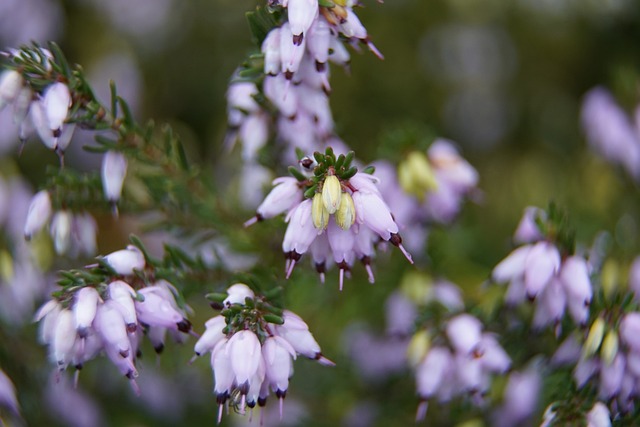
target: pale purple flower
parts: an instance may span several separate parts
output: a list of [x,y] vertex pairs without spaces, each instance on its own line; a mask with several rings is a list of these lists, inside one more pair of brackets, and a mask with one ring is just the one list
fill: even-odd
[[317,0],[289,0],[287,8],[290,27],[290,30],[294,37],[292,42],[299,45],[302,41],[304,35],[311,26],[318,14],[318,4]]
[[144,256],[138,248],[130,244],[126,249],[115,251],[103,257],[104,261],[119,275],[133,275],[135,271],[144,269],[146,263]]
[[98,304],[101,298],[95,288],[91,287],[83,287],[74,295],[75,299],[72,311],[74,315],[75,325],[78,335],[82,338],[87,335],[88,330],[91,326],[96,315]]
[[228,342],[226,352],[227,350],[231,363],[231,367],[235,377],[235,382],[244,394],[246,394],[251,384],[249,382],[258,370],[262,356],[260,343],[255,333],[248,330],[242,330],[232,335]]
[[226,319],[222,316],[216,316],[208,320],[205,325],[206,329],[194,346],[194,351],[197,356],[200,356],[205,353],[214,349],[216,345],[224,339],[226,335],[222,332],[226,324]]
[[506,387],[503,394],[504,399],[502,404],[493,417],[494,425],[498,427],[516,427],[521,425],[532,416],[536,409],[539,401],[542,384],[542,380],[539,369],[536,363],[532,363],[526,370],[520,372],[515,371],[510,374]]
[[280,37],[281,27],[276,27],[269,32],[265,38],[261,46],[261,50],[264,55],[264,74],[275,76],[281,71]]
[[266,338],[262,347],[263,358],[265,362],[266,372],[266,378],[272,389],[280,399],[282,398],[288,389],[289,379],[293,371],[292,360],[296,358],[296,353],[293,347],[284,338],[277,336]]
[[28,211],[24,228],[24,234],[26,239],[28,240],[44,226],[48,222],[52,212],[51,199],[48,190],[42,190],[33,197]]
[[138,322],[134,302],[134,298],[136,298],[136,292],[126,282],[119,280],[111,282],[108,286],[108,292],[111,299],[119,305],[118,309],[124,320],[127,326],[127,330],[130,332],[135,332]]
[[543,239],[543,236],[536,221],[537,218],[546,219],[546,214],[541,208],[530,206],[525,209],[523,216],[520,221],[514,234],[514,241],[517,243],[533,243]]
[[239,304],[244,305],[246,298],[253,299],[255,298],[255,293],[246,285],[242,283],[238,283],[230,286],[227,290],[228,297],[222,302],[226,306],[234,304]]
[[124,154],[117,151],[109,150],[104,154],[101,171],[103,187],[105,196],[110,203],[115,203],[120,199],[123,185],[127,170],[127,160]]
[[302,201],[302,194],[300,190],[298,179],[291,177],[280,177],[275,179],[272,183],[274,187],[258,207],[256,211],[256,217],[246,222],[244,226],[248,226],[259,220],[272,218],[283,213],[288,212]]
[[590,411],[588,412],[586,422],[587,420],[587,427],[612,427],[610,411],[604,403],[600,402],[596,402]]
[[127,358],[131,353],[131,344],[128,335],[125,321],[117,306],[115,301],[109,300],[99,306],[95,318],[95,323],[94,327],[99,334],[106,348],[110,348],[114,350],[123,358]]
[[1,368],[0,371],[0,408],[4,408],[7,409],[14,414],[19,414],[19,404],[16,396],[16,392],[15,387],[9,377],[5,373]]
[[480,344],[481,340],[482,325],[478,319],[468,314],[461,314],[449,320],[446,327],[447,336],[454,348],[459,352],[463,354],[470,354]]
[[60,210],[53,215],[50,228],[55,250],[58,255],[66,254],[70,247],[71,242],[72,222],[73,218],[71,213],[66,210]]
[[[300,67],[305,50],[306,40],[303,38],[297,37],[292,33],[292,29],[289,23],[285,22],[281,28],[280,39],[281,69],[282,73],[287,80],[291,80]],[[309,0],[301,0],[305,2]]]
[[560,265],[560,255],[558,249],[552,244],[548,242],[537,242],[531,249],[527,255],[524,276],[525,286],[527,294],[530,298],[535,298],[548,284],[551,278],[558,272]]
[[325,64],[329,58],[329,52],[331,40],[331,32],[329,24],[324,17],[318,16],[314,21],[306,34],[307,40],[306,46],[311,56],[317,64]]
[[4,70],[0,75],[0,110],[2,110],[6,105],[11,104],[15,101],[22,89],[24,82],[22,75],[18,71],[12,70]]
[[599,386],[599,397],[606,401],[617,395],[619,393],[625,373],[626,361],[624,355],[618,353],[611,364],[601,363],[600,369]]
[[52,339],[50,346],[50,360],[57,365],[60,370],[64,370],[72,359],[72,352],[76,338],[76,332],[74,318],[71,310],[63,309],[56,316]]
[[336,365],[322,355],[320,347],[309,330],[307,324],[296,314],[288,310],[284,310],[283,316],[284,322],[282,325],[276,325],[275,330],[277,335],[285,339],[295,350],[299,354],[311,359],[316,360],[320,363],[327,366],[331,366]]
[[443,383],[450,375],[450,371],[453,367],[453,356],[449,350],[443,347],[435,347],[431,348],[417,369],[416,375],[417,385],[417,391],[420,398],[426,400],[431,398],[436,394]]
[[597,86],[585,95],[581,114],[582,124],[587,136],[587,140],[594,149],[610,161],[623,165],[634,179],[638,179],[640,175],[640,136],[637,129],[627,115],[616,102],[610,92],[603,88]]
[[182,314],[171,305],[173,301],[165,297],[164,293],[158,292],[158,288],[154,286],[150,286],[142,289],[138,292],[145,297],[143,301],[136,300],[134,304],[135,306],[137,318],[139,322],[150,326],[156,326],[174,330],[180,329],[184,329],[182,325],[185,320]]
[[258,112],[249,115],[245,117],[239,129],[238,134],[239,138],[242,142],[242,158],[244,162],[254,162],[257,160],[258,152],[267,143],[269,136],[269,117],[264,113]]
[[625,344],[630,347],[633,352],[640,353],[640,312],[630,312],[623,316],[619,326],[620,337]]

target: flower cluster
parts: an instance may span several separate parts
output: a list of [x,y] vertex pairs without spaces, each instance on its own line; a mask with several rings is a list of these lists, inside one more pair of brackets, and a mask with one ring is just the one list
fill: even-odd
[[617,103],[609,91],[601,87],[596,87],[588,92],[585,96],[581,113],[582,125],[589,143],[594,150],[611,162],[622,165],[635,180],[640,179],[640,109],[636,110],[634,118],[630,118],[627,114]]
[[309,330],[308,325],[297,315],[291,311],[277,309],[266,302],[264,298],[257,296],[246,284],[238,283],[228,288],[226,294],[220,294],[219,299],[222,309],[221,314],[208,320],[205,325],[206,330],[194,346],[196,357],[211,352],[211,363],[215,382],[214,391],[219,406],[218,423],[221,419],[223,406],[228,402],[244,414],[246,407],[265,406],[270,388],[280,400],[280,413],[282,417],[282,405],[288,388],[289,380],[293,373],[293,361],[299,354],[329,367],[335,364],[324,357],[318,344]]
[[331,148],[327,148],[325,155],[316,151],[313,158],[301,159],[301,165],[311,173],[309,178],[294,168],[290,168],[295,177],[282,177],[274,181],[275,186],[258,208],[256,216],[245,223],[245,226],[285,213],[288,225],[283,242],[283,250],[287,260],[285,268],[287,279],[303,254],[310,251],[317,271],[324,282],[324,272],[333,259],[340,271],[340,291],[343,286],[344,273],[350,271],[356,257],[365,265],[371,284],[375,280],[370,264],[375,253],[374,244],[382,240],[399,247],[409,261],[413,262],[411,256],[403,247],[398,225],[377,186],[378,179],[367,173],[358,172],[356,167],[351,165],[354,156],[353,152],[336,157]]
[[416,365],[417,392],[421,400],[416,417],[419,421],[425,417],[429,400],[436,398],[441,402],[446,402],[457,396],[468,395],[473,397],[475,403],[481,403],[482,397],[489,389],[491,381],[491,374],[505,374],[511,365],[511,360],[499,343],[494,334],[483,332],[482,323],[474,316],[467,314],[460,314],[447,320],[443,333],[424,330],[415,334],[410,346],[409,355]]
[[92,215],[86,212],[73,213],[69,210],[63,209],[53,212],[51,197],[49,191],[41,190],[33,196],[27,214],[24,226],[24,233],[25,239],[29,240],[49,223],[49,229],[56,253],[61,255],[69,253],[75,256],[82,254],[91,256],[95,255],[97,248],[96,242],[97,228],[96,222]]
[[[15,63],[15,69],[7,69],[0,74],[0,110],[9,104],[13,107],[14,121],[20,129],[19,136],[22,141],[26,141],[34,129],[46,146],[59,154],[62,163],[64,153],[70,142],[76,126],[71,118],[74,102],[68,85],[62,80],[48,85],[42,88],[33,88],[23,74],[32,72],[36,75],[45,75],[52,72],[55,65],[54,57],[50,51],[42,48],[26,51],[11,50],[3,54]],[[28,62],[30,67],[21,67]]]
[[558,232],[558,228],[552,218],[548,218],[544,211],[534,208],[528,208],[516,231],[515,240],[526,243],[513,251],[495,267],[492,273],[493,280],[498,283],[509,283],[505,298],[508,305],[520,305],[527,299],[536,303],[533,325],[536,328],[543,328],[549,325],[559,326],[566,308],[576,324],[585,325],[589,317],[589,307],[593,294],[593,289],[590,278],[590,268],[586,259],[579,255],[567,255],[568,249],[561,251],[550,238],[550,234]]
[[[315,0],[269,1],[269,11],[287,10],[285,15],[271,28],[261,44],[263,63],[261,73],[265,77],[261,82],[241,81],[232,83],[227,94],[229,124],[243,143],[243,158],[245,162],[255,162],[257,153],[269,140],[270,111],[276,110],[275,127],[278,140],[307,152],[319,151],[327,141],[334,145],[342,144],[334,133],[334,125],[328,97],[330,90],[328,61],[345,67],[349,62],[350,55],[344,43],[355,45],[362,41],[379,57],[383,57],[371,42],[366,30],[353,10],[354,2],[319,2]],[[286,162],[292,161],[292,157],[285,157]],[[294,150],[287,150],[286,155]],[[237,137],[234,131],[232,138]]]
[[[147,334],[158,354],[163,350],[166,332],[178,337],[180,332],[186,333],[192,330],[184,309],[177,305],[174,287],[165,280],[160,279],[147,286],[141,284],[137,273],[145,270],[145,259],[138,247],[131,247],[111,253],[100,260],[104,268],[112,272],[113,280],[87,284],[94,277],[91,272],[65,275],[64,283],[70,285],[57,292],[52,299],[42,306],[34,318],[40,322],[40,341],[49,347],[49,358],[61,372],[70,365],[78,369],[103,351],[122,374],[130,379],[134,390],[138,391],[135,379],[138,375],[136,362],[143,333]],[[81,283],[86,286],[74,286],[73,283]]]

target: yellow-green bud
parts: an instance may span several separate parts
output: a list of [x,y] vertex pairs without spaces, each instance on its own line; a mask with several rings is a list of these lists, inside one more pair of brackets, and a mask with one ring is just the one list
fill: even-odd
[[608,259],[604,264],[602,268],[601,275],[601,280],[603,292],[606,299],[610,300],[612,295],[618,287],[620,280],[620,269],[618,263],[612,259]]
[[586,359],[596,353],[602,342],[605,330],[605,321],[599,316],[593,323],[590,329],[586,340],[583,346],[582,357]]
[[426,330],[420,330],[414,334],[407,348],[407,356],[409,364],[414,367],[421,363],[430,348],[431,340],[430,333]]
[[334,175],[328,175],[324,181],[322,192],[322,199],[325,209],[330,213],[328,214],[333,214],[339,209],[341,201],[341,195],[342,191],[340,182],[338,178]]
[[10,282],[13,277],[14,272],[13,267],[13,260],[10,253],[5,250],[0,251],[0,278],[6,282]]
[[404,274],[401,281],[400,287],[404,295],[417,304],[424,304],[432,293],[432,278],[426,274],[416,271],[411,271]]
[[406,160],[399,165],[399,180],[400,184],[405,191],[420,198],[424,198],[424,193],[437,188],[437,182],[431,165],[425,153],[418,151],[413,151],[408,155]]
[[318,229],[325,229],[327,226],[329,218],[329,213],[325,207],[323,203],[323,199],[321,193],[315,193],[312,203],[312,217],[314,226]]
[[618,351],[619,346],[618,333],[614,330],[610,330],[606,335],[602,343],[602,347],[600,353],[601,359],[606,365],[610,365],[613,361]]
[[356,215],[354,202],[350,194],[344,191],[341,196],[341,200],[339,209],[336,213],[335,218],[336,222],[342,229],[347,230],[354,224]]

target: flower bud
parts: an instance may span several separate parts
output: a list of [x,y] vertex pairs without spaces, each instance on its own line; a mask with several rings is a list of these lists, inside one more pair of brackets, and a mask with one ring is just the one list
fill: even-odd
[[350,194],[344,191],[341,195],[341,199],[340,206],[336,214],[335,218],[336,222],[342,229],[347,230],[354,224],[356,216],[355,207],[353,200]]
[[327,227],[330,215],[328,210],[326,209],[323,201],[323,197],[321,193],[316,193],[312,200],[312,215],[313,223],[316,228],[320,230],[326,229]]
[[584,359],[588,358],[596,353],[602,342],[605,331],[606,325],[604,319],[598,317],[593,323],[590,329],[586,340],[583,346],[582,356]]
[[594,405],[587,415],[587,423],[588,427],[611,427],[611,419],[610,412],[606,405],[598,400]]
[[600,354],[602,360],[606,365],[610,365],[613,361],[618,352],[619,345],[619,341],[617,332],[612,329],[606,335],[602,343]]
[[340,182],[338,178],[334,175],[328,175],[324,181],[322,192],[322,200],[325,208],[330,214],[334,214],[340,206],[341,200],[341,195],[342,191]]
[[262,43],[261,50],[264,55],[264,74],[271,75],[276,75],[280,72],[281,66],[280,43],[280,35],[281,29],[278,26],[269,32]]
[[28,240],[48,222],[52,212],[51,201],[49,193],[47,190],[42,190],[34,195],[28,210],[24,231],[25,238]]
[[120,152],[110,150],[104,155],[102,166],[102,182],[105,195],[108,201],[114,203],[120,199],[123,184],[127,170],[127,158]]
[[414,334],[409,343],[407,350],[407,356],[410,366],[416,366],[422,361],[429,350],[431,341],[429,332],[426,330],[420,330]]
[[461,314],[449,320],[446,329],[447,336],[455,350],[463,354],[469,354],[477,347],[481,340],[482,325],[476,317],[466,314]]
[[430,163],[425,153],[417,151],[413,151],[408,155],[406,160],[399,165],[398,172],[398,176],[401,187],[408,193],[414,195],[420,199],[424,198],[424,193],[437,188],[437,181]]

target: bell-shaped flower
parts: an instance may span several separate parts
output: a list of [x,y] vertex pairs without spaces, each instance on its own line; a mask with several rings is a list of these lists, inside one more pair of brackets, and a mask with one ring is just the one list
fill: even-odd
[[39,341],[41,344],[48,345],[52,343],[58,316],[63,309],[56,299],[51,299],[40,307],[34,316],[34,322],[39,322]]
[[137,318],[134,300],[136,297],[136,292],[126,282],[119,280],[117,280],[110,283],[107,288],[111,300],[117,303],[121,307],[120,312],[127,326],[127,331],[131,333],[135,332],[137,328]]
[[261,50],[264,55],[264,74],[275,76],[280,72],[281,68],[280,39],[281,27],[276,27],[269,32],[265,38],[261,46]]
[[352,196],[356,212],[356,221],[360,224],[362,224],[369,228],[386,241],[390,240],[392,235],[398,233],[398,226],[393,219],[389,208],[381,197],[377,194],[360,191],[355,191]]
[[78,213],[73,216],[72,235],[74,239],[77,243],[79,252],[91,256],[95,256],[97,249],[97,224],[93,216],[87,212],[81,212],[83,213]]
[[194,346],[194,351],[197,356],[200,356],[205,353],[214,349],[216,345],[224,339],[226,335],[222,332],[226,324],[226,319],[222,316],[217,316],[206,322],[206,330],[200,337]]
[[336,365],[322,355],[320,347],[309,330],[305,322],[293,313],[286,311],[283,313],[284,323],[275,327],[276,333],[287,341],[294,349],[297,353],[311,359],[316,360],[320,363],[327,366],[332,366]]
[[299,204],[302,200],[302,193],[297,179],[292,177],[280,177],[275,179],[272,183],[274,187],[269,193],[258,207],[256,217],[246,222],[245,227],[259,220],[272,218],[278,215],[289,211],[295,206]]
[[57,146],[57,139],[50,128],[48,119],[46,114],[46,110],[42,100],[40,99],[36,99],[31,103],[30,112],[31,118],[36,131],[37,131],[38,135],[45,146],[52,150],[55,150]]
[[529,245],[519,247],[513,251],[494,268],[492,274],[493,281],[500,283],[509,282],[515,279],[516,277],[524,275],[528,254],[532,247]]
[[57,316],[50,349],[50,355],[53,362],[56,363],[61,370],[65,369],[71,360],[73,347],[76,339],[76,333],[74,317],[71,311],[63,308]]
[[416,375],[417,387],[417,391],[420,398],[426,400],[432,398],[438,391],[443,382],[449,375],[449,371],[452,367],[453,361],[453,356],[449,350],[443,347],[435,346],[429,350],[422,362],[418,366]]
[[119,275],[133,275],[136,270],[143,270],[146,264],[143,253],[136,247],[130,244],[126,249],[116,251],[107,255],[103,258],[112,269]]
[[305,39],[301,37],[296,37],[291,31],[290,23],[286,22],[281,26],[280,40],[281,70],[286,80],[291,80],[299,68],[305,51]]
[[247,330],[242,330],[234,334],[229,340],[227,347],[228,354],[231,361],[231,365],[235,378],[235,382],[244,394],[246,394],[250,385],[249,380],[257,373],[262,355],[260,342],[254,332]]
[[0,111],[7,105],[13,103],[19,94],[24,84],[24,80],[20,72],[13,70],[4,70],[0,75]]
[[115,203],[120,199],[123,185],[127,170],[127,160],[124,154],[120,152],[112,150],[110,150],[105,153],[103,159],[101,172],[102,176],[102,182],[105,196],[110,203]]
[[295,359],[296,355],[294,348],[284,339],[278,336],[273,336],[266,339],[262,347],[262,353],[265,363],[267,380],[278,397],[282,397],[288,388],[289,380],[293,370],[292,363],[292,358]]
[[79,336],[82,338],[86,337],[87,331],[91,326],[96,315],[98,304],[100,300],[100,296],[96,289],[92,287],[86,286],[77,291],[74,296],[73,315],[74,313],[75,327]]
[[123,359],[131,355],[131,345],[128,336],[125,321],[116,305],[116,301],[108,300],[104,303],[99,305],[96,314],[94,324],[95,329],[100,335],[106,348],[111,348],[117,350],[117,352]]
[[285,233],[282,246],[285,253],[294,252],[299,255],[306,253],[309,247],[317,235],[317,230],[313,224],[312,215],[312,200],[308,199],[302,202],[289,213],[288,218],[289,224]]
[[60,82],[56,82],[45,89],[43,96],[43,103],[49,128],[53,133],[55,137],[59,136],[70,107],[71,105],[71,95],[68,86],[65,84]]
[[24,229],[25,238],[28,240],[48,222],[51,216],[52,212],[51,199],[48,190],[42,190],[35,194],[30,204],[28,211]]
[[607,406],[603,402],[597,401],[594,405],[591,410],[587,414],[586,420],[587,422],[587,427],[611,427],[612,424],[610,412]]
[[241,283],[237,283],[230,286],[227,290],[228,297],[222,302],[226,306],[234,304],[238,304],[245,305],[246,298],[253,299],[255,298],[255,294],[251,288],[245,284]]
[[151,326],[156,326],[163,327],[168,329],[177,330],[184,319],[183,315],[174,308],[169,300],[161,296],[151,287],[140,289],[139,293],[144,296],[144,301],[134,301],[138,322]]
[[319,9],[317,0],[289,0],[287,8],[288,14],[288,21],[290,25],[290,30],[294,37],[292,41],[296,44],[301,44],[303,36],[311,26],[315,19],[318,15]]
[[620,337],[625,344],[633,351],[640,354],[640,312],[629,312],[621,320],[619,329]]
[[331,41],[331,30],[329,25],[325,18],[318,16],[314,21],[306,34],[307,40],[306,47],[310,54],[317,64],[325,64],[328,60]]
[[283,74],[279,74],[276,76],[266,76],[263,85],[263,90],[265,95],[276,107],[284,118],[294,118],[298,112],[298,104],[296,95],[296,91],[289,90],[290,81],[289,83]]
[[600,367],[599,390],[599,397],[604,400],[607,401],[615,396],[619,393],[625,373],[625,357],[619,353],[614,359],[611,364],[602,364]]
[[543,241],[535,244],[528,253],[526,261],[525,273],[525,286],[527,294],[530,298],[534,298],[546,287],[550,280],[558,271],[561,263],[559,251],[553,244]]
[[478,352],[480,355],[479,359],[483,369],[496,373],[504,373],[508,371],[511,366],[511,359],[504,349],[500,345],[494,335],[484,333],[478,346]]
[[541,240],[543,236],[536,221],[537,218],[542,217],[542,219],[546,219],[546,214],[542,209],[532,206],[528,206],[525,210],[524,214],[519,223],[514,234],[514,241],[517,243],[532,243]]
[[71,241],[72,221],[72,214],[66,210],[60,210],[53,215],[50,228],[55,250],[58,255],[66,254],[69,249]]
[[482,323],[476,318],[468,314],[461,314],[449,320],[446,327],[447,336],[456,351],[466,355],[470,354],[480,344],[482,336]]
[[589,275],[587,263],[585,259],[579,256],[573,256],[564,260],[560,272],[560,280],[561,280],[568,298],[577,300],[577,302],[581,302],[585,305],[589,305],[592,297],[593,291]]

